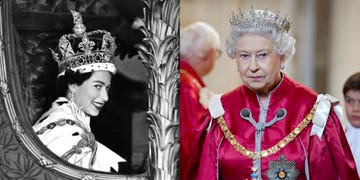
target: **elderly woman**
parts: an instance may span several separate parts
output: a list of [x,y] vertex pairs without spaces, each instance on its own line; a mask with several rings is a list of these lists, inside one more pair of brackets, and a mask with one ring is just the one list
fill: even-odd
[[57,51],[52,51],[54,58],[58,63],[59,67],[59,73],[57,81],[57,93],[59,97],[53,103],[51,108],[45,113],[40,118],[33,126],[33,128],[41,141],[54,153],[65,160],[80,167],[96,170],[111,172],[111,168],[116,171],[118,170],[118,162],[126,161],[125,160],[105,146],[95,140],[95,138],[90,128],[90,116],[97,116],[108,99],[108,90],[111,84],[112,75],[117,71],[112,61],[112,54],[115,47],[114,40],[108,31],[98,30],[90,32],[85,32],[85,27],[82,23],[82,19],[79,13],[72,11],[74,19],[74,34],[63,35],[60,39]]
[[223,95],[214,97],[209,103],[209,107],[197,129],[196,142],[192,149],[192,153],[184,175],[189,179],[202,180],[200,179],[212,180],[219,179],[226,180],[289,179],[340,179],[345,180],[358,178],[354,161],[341,124],[337,115],[338,108],[336,99],[328,95],[319,95],[312,90],[290,79],[282,70],[286,62],[294,53],[295,39],[288,34],[290,24],[287,19],[282,17],[267,10],[256,10],[252,9],[232,16],[230,20],[232,30],[226,42],[226,53],[237,62],[237,68],[243,85]]

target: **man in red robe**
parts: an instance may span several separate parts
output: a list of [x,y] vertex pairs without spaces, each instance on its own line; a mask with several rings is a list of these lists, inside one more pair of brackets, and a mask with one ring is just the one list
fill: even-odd
[[181,31],[180,46],[180,122],[180,134],[181,138],[180,143],[180,175],[182,179],[187,179],[182,177],[182,173],[185,168],[185,165],[189,155],[191,146],[194,142],[193,139],[195,126],[207,107],[207,102],[211,97],[213,93],[206,88],[202,78],[212,70],[215,64],[215,60],[220,56],[221,51],[219,50],[220,44],[219,36],[215,29],[214,29],[209,25],[203,22],[196,22],[186,27]]

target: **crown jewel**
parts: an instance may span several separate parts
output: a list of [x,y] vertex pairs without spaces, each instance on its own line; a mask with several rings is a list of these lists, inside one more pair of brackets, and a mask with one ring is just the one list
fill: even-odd
[[277,32],[288,32],[290,28],[291,24],[286,16],[285,17],[281,17],[279,13],[276,14],[266,9],[264,10],[254,10],[252,7],[249,11],[243,12],[242,13],[240,9],[238,14],[233,14],[230,18],[230,22],[231,26],[234,26],[246,29],[247,28],[268,27],[276,28]]
[[86,27],[84,26],[82,18],[80,13],[71,10],[73,17],[75,26],[73,28],[74,34],[67,34],[62,36],[59,40],[58,47],[54,50],[50,49],[54,59],[58,63],[59,71],[59,76],[63,75],[66,69],[70,69],[74,71],[79,71],[83,73],[94,71],[103,70],[109,71],[114,74],[116,71],[115,65],[113,63],[112,58],[112,54],[116,47],[114,39],[108,31],[102,30],[95,30],[90,32],[86,32]]

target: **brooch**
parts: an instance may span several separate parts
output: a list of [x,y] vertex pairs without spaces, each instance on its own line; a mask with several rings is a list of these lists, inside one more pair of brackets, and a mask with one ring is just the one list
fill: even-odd
[[269,169],[266,173],[266,177],[267,176],[269,180],[296,180],[297,176],[299,175],[299,171],[296,168],[296,162],[294,161],[287,161],[284,156],[285,155],[280,155],[279,159],[278,160],[269,162]]

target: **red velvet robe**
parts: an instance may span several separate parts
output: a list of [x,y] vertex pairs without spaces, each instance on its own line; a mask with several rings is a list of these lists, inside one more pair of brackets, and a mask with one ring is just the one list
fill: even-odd
[[[335,179],[348,180],[359,179],[354,161],[341,124],[332,107],[321,140],[316,135],[310,136],[311,129],[314,124],[311,123],[291,142],[276,153],[261,159],[261,176],[263,180],[267,178],[266,173],[269,169],[269,162],[278,160],[280,155],[284,155],[287,161],[294,161],[296,164],[296,168],[300,174],[297,179],[306,179],[305,170],[305,162],[307,156],[309,168],[309,176],[311,180],[328,180]],[[193,146],[191,156],[186,168],[184,175],[186,179],[207,180],[213,180],[217,179],[228,180],[241,180],[250,179],[252,163],[252,159],[237,152],[224,136],[216,121],[212,119],[208,110],[197,128],[196,145]],[[300,84],[293,81],[283,74],[284,76],[279,85],[271,92],[269,104],[265,122],[271,121],[274,117],[278,109],[283,108],[286,110],[285,118],[266,128],[262,139],[261,151],[275,145],[292,131],[303,119],[310,111],[317,98],[317,94],[310,89]],[[250,110],[255,121],[259,120],[260,109],[256,94],[245,86],[241,86],[220,97],[225,114],[223,116],[230,130],[240,144],[246,148],[253,151],[255,150],[255,128],[250,122],[245,120],[240,116],[240,112],[244,107]]]
[[190,65],[184,61],[180,60],[180,119],[180,138],[181,136],[180,145],[180,175],[182,176],[185,165],[186,162],[190,153],[190,148],[193,143],[195,133],[195,129],[198,122],[202,115],[206,110],[199,102],[199,96],[200,88],[205,87],[205,85],[201,79]]

